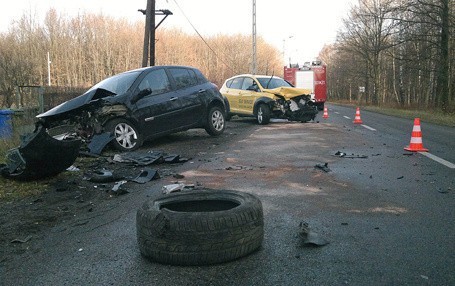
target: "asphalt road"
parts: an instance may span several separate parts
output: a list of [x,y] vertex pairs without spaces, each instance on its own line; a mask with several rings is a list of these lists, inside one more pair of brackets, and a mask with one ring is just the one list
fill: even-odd
[[[352,124],[356,109],[329,104],[329,119],[324,119],[318,114],[319,123],[307,123],[273,122],[266,126],[255,125],[254,121],[234,118],[229,124],[222,144],[210,145],[201,139],[200,131],[187,131],[172,145],[184,154],[189,145],[197,144],[201,151],[190,161],[177,168],[186,183],[198,183],[208,188],[231,189],[253,193],[261,199],[264,208],[265,238],[260,250],[244,258],[224,264],[201,267],[180,267],[157,264],[142,258],[137,247],[135,219],[136,211],[149,196],[160,191],[162,186],[173,182],[169,177],[136,187],[127,195],[98,204],[94,212],[79,214],[72,219],[54,227],[39,241],[31,241],[30,249],[1,265],[0,285],[455,285],[455,229],[453,223],[455,216],[455,170],[418,153],[410,153],[402,150],[410,141],[413,121],[385,116],[361,110],[362,125]],[[422,123],[423,144],[435,155],[455,164],[455,129]],[[307,222],[311,229],[331,243],[321,247],[303,247],[299,235],[299,222]],[[327,163],[331,172],[326,172],[314,166]],[[345,153],[345,157],[334,156],[338,151]],[[155,148],[153,141],[144,148]]]

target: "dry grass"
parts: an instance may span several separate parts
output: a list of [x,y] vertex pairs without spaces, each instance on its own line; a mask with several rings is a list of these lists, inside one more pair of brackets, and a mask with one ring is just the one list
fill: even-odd
[[[384,107],[368,106],[362,105],[362,109],[382,114],[389,115],[397,117],[406,118],[410,119],[419,118],[423,121],[436,124],[447,126],[455,127],[455,112],[444,113],[439,110],[426,110],[408,109],[404,109],[388,107]],[[332,103],[353,106],[356,104],[345,102],[340,102],[330,102]]]

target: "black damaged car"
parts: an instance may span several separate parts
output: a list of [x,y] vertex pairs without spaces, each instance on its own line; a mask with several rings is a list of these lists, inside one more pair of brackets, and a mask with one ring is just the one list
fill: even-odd
[[76,131],[81,138],[88,137],[105,132],[110,132],[114,135],[113,146],[117,149],[123,151],[129,151],[137,149],[146,140],[172,133],[187,130],[193,128],[205,128],[208,134],[215,136],[222,134],[225,128],[225,107],[222,97],[215,84],[209,82],[197,68],[182,66],[154,66],[125,72],[108,78],[95,85],[82,95],[66,102],[48,111],[37,116],[44,127],[49,128],[60,125],[64,122],[77,125]]
[[95,85],[82,95],[65,102],[37,116],[38,120],[34,132],[25,136],[19,147],[11,150],[7,154],[7,164],[0,166],[0,173],[6,177],[21,180],[31,180],[55,175],[70,167],[77,157],[82,144],[86,143],[91,153],[98,154],[89,148],[102,137],[103,144],[94,148],[100,152],[109,141],[119,151],[131,151],[140,147],[144,141],[171,133],[183,131],[193,128],[205,128],[208,134],[215,136],[222,134],[225,128],[225,106],[221,95],[216,85],[208,81],[197,68],[182,66],[155,66],[128,71],[108,78]]

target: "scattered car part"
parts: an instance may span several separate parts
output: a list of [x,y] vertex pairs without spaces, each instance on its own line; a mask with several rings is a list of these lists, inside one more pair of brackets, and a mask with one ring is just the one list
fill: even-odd
[[328,163],[323,163],[325,164],[316,164],[315,167],[316,168],[321,170],[325,172],[329,172],[332,170],[328,167]]
[[170,155],[165,155],[164,158],[164,162],[169,163],[179,163],[180,161],[180,155],[172,154],[168,154]]
[[135,164],[139,166],[144,166],[152,164],[156,164],[163,163],[164,161],[164,154],[160,152],[155,152],[151,151],[153,152],[129,152],[121,154],[115,154],[113,160],[115,162],[127,163],[131,163]]
[[148,182],[152,180],[159,179],[160,177],[157,171],[153,169],[149,168],[144,168],[146,169],[141,170],[141,172],[137,177],[132,180],[133,181],[137,183],[143,184]]
[[99,183],[115,182],[124,179],[124,177],[113,173],[112,171],[104,169],[99,169],[101,170],[96,170],[91,174],[89,176],[88,181]]
[[323,246],[328,244],[329,242],[318,234],[312,231],[309,226],[307,222],[300,222],[299,227],[299,237],[302,239],[301,244],[303,246]]
[[185,187],[185,184],[181,183],[176,183],[174,184],[166,185],[162,187],[162,190],[163,194],[169,194],[175,192],[183,191]]
[[[334,155],[334,156],[346,158],[350,158],[354,159],[358,158],[359,159],[364,159],[369,157],[366,155],[353,155],[355,154],[347,155],[347,154],[343,152],[337,151]],[[377,155],[373,155],[373,156],[377,156],[381,154],[375,154]]]
[[112,191],[113,192],[118,195],[120,195],[128,193],[128,191],[121,189],[121,187],[122,185],[127,183],[127,181],[126,180],[122,180],[122,181],[115,182],[117,183],[113,186]]
[[79,153],[81,142],[79,139],[70,139],[58,140],[50,136],[42,125],[38,124],[35,131],[24,138],[19,147],[11,150],[7,154],[7,164],[2,170],[2,175],[9,178],[20,180],[32,180],[39,179],[56,175],[70,167],[75,161]]
[[244,256],[258,249],[262,245],[264,230],[262,203],[257,197],[251,194],[232,190],[215,190],[201,189],[184,192],[173,193],[156,197],[146,201],[137,212],[136,220],[137,226],[137,238],[140,251],[142,255],[154,261],[165,264],[178,265],[207,265],[230,261]]
[[90,153],[93,154],[100,155],[103,150],[114,138],[113,134],[109,132],[107,132],[100,134],[96,134],[92,137],[88,146]]

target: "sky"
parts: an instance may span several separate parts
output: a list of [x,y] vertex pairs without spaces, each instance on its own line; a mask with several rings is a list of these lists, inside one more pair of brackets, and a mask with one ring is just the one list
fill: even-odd
[[[256,28],[257,36],[261,36],[267,42],[274,46],[282,53],[284,64],[312,61],[318,54],[325,44],[329,44],[335,42],[337,31],[342,25],[342,19],[346,17],[351,7],[356,4],[358,0],[281,0],[277,1],[265,0],[256,0]],[[252,0],[156,0],[156,9],[168,9],[174,14],[166,18],[161,27],[177,27],[191,34],[195,34],[193,27],[204,37],[219,34],[237,34],[252,35]],[[73,17],[79,13],[100,13],[114,17],[125,18],[132,22],[145,21],[145,16],[136,10],[146,8],[147,0],[14,0],[3,6],[0,10],[0,32],[6,32],[11,26],[11,22],[25,14],[35,15],[41,24],[45,14],[50,8],[54,8],[60,13]],[[157,16],[156,21],[160,21],[162,16]]]

